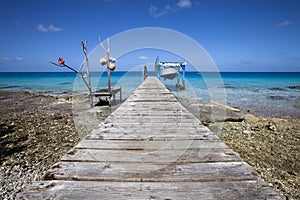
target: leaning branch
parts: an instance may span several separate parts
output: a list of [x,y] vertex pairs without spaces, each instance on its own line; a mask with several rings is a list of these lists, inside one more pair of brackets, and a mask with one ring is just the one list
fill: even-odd
[[87,50],[86,45],[87,47],[87,41],[82,41],[81,44],[83,48],[84,56],[85,54],[86,64],[85,64],[87,76],[88,82],[86,85],[87,85],[89,91],[89,95],[90,99],[91,107],[93,107],[93,99],[92,88],[90,78],[89,67],[89,63],[88,59]]

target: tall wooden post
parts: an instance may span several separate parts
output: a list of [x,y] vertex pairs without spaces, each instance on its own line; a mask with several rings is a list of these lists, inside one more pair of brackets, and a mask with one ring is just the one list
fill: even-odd
[[[92,88],[90,79],[89,64],[87,52],[86,45],[87,47],[87,42],[86,40],[81,42],[83,48],[84,56],[85,54],[86,65],[85,63],[86,70],[86,74],[88,79],[88,83],[89,95],[91,107],[95,106],[93,104],[93,99]],[[83,75],[82,78],[84,79]]]
[[99,39],[100,45],[105,52],[106,54],[106,64],[107,68],[108,84],[108,89],[109,93],[111,93],[111,89],[110,76],[110,67],[109,69],[110,65],[110,48],[109,37],[107,40],[107,50],[101,40],[100,36]]
[[107,69],[108,83],[108,89],[109,93],[111,93],[111,89],[110,76],[110,70],[109,65],[110,67],[109,55],[109,51],[106,52],[107,62]]
[[144,68],[144,80],[146,80],[148,76],[147,65],[145,63]]

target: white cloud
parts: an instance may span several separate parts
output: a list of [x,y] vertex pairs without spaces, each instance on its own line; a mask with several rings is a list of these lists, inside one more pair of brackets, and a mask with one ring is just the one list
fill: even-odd
[[164,14],[160,11],[159,10],[156,6],[152,5],[150,5],[149,10],[150,15],[154,17],[159,17],[163,15]]
[[23,61],[25,59],[21,57],[16,57],[15,61],[16,60],[19,61]]
[[149,59],[145,56],[141,56],[137,59],[144,60]]
[[164,15],[167,15],[171,13],[174,13],[181,10],[182,9],[188,8],[192,7],[192,2],[189,0],[179,0],[179,1],[171,5],[169,4],[165,5],[160,8],[154,5],[150,5],[149,9],[149,14],[155,18],[160,17]]
[[37,26],[37,30],[43,32],[48,32],[47,28],[42,24],[40,24]]
[[37,30],[43,32],[57,32],[62,31],[62,29],[56,26],[52,25],[50,25],[47,27],[42,24],[38,24],[37,26]]
[[14,58],[6,57],[2,57],[1,56],[0,61],[7,62],[11,62],[20,61],[18,62],[22,61],[26,61],[27,60],[23,58],[18,56],[19,57]]
[[12,59],[11,58],[3,57],[2,56],[1,61],[11,61]]
[[48,30],[53,32],[57,32],[62,31],[62,29],[53,25],[49,25],[51,26],[48,26]]
[[176,5],[181,8],[188,8],[192,6],[192,2],[189,0],[179,0],[179,3],[178,1]]
[[286,20],[282,22],[275,25],[276,30],[277,29],[287,26],[291,25],[291,22],[288,20]]

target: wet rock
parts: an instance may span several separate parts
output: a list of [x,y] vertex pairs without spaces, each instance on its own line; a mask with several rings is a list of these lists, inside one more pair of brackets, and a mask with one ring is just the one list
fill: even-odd
[[245,121],[249,122],[250,123],[255,123],[259,121],[259,118],[257,116],[250,114],[245,114],[244,117]]
[[182,105],[186,107],[194,116],[200,119],[203,124],[208,126],[210,124],[208,123],[217,122],[226,122],[224,121],[231,122],[240,122],[244,120],[244,117],[242,112],[237,108],[232,107],[215,103],[202,104],[198,102],[194,101],[191,101],[180,98],[178,98],[178,99]]
[[223,84],[225,85],[221,85],[220,88],[229,89],[237,89],[237,87],[227,84]]
[[254,92],[258,92],[259,90],[260,89],[252,88],[247,90],[250,90],[248,91]]
[[300,86],[296,85],[297,86],[288,86],[288,88],[293,89],[300,89]]
[[278,87],[272,87],[274,88],[270,88],[270,90],[280,91],[284,91],[286,89]]
[[300,109],[300,104],[296,104],[292,106],[295,106],[293,107]]
[[210,103],[208,104],[198,104],[199,112],[199,116],[201,121],[212,122],[221,122],[228,121],[239,122],[244,120],[244,117],[242,113],[239,109],[235,108],[225,105],[218,104],[214,103]]
[[280,96],[274,96],[272,95],[268,97],[269,99],[274,100],[286,100],[287,102],[288,99],[284,97]]

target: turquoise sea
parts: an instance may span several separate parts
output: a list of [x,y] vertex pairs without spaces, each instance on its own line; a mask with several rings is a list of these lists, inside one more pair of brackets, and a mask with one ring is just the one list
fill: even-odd
[[[300,89],[293,86],[300,86],[300,72],[292,73],[289,72],[273,73],[268,72],[246,73],[235,72],[213,73],[186,72],[186,90],[178,90],[175,86],[176,80],[161,80],[176,96],[203,103],[214,102],[222,103],[239,108],[245,112],[250,109],[255,110],[257,114],[266,115],[289,115],[300,116]],[[73,92],[78,93],[87,92],[86,88],[82,82],[81,77],[71,72],[10,72],[8,73],[0,73],[0,90],[38,92],[48,95],[64,95]],[[143,81],[143,76],[142,72],[111,72],[111,83],[112,87],[117,87],[122,86],[123,94],[124,98],[128,97]],[[99,89],[107,86],[107,73],[92,73],[92,80],[93,90]]]

